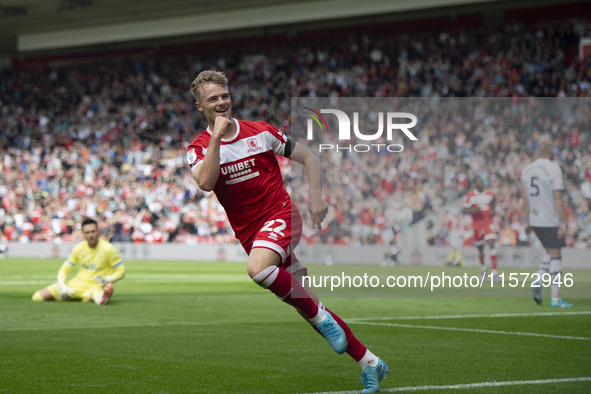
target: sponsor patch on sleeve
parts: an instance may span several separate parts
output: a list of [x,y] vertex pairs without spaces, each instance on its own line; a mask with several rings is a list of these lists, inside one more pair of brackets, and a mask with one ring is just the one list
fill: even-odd
[[193,165],[197,160],[197,156],[194,148],[191,148],[186,154],[186,158],[188,165]]

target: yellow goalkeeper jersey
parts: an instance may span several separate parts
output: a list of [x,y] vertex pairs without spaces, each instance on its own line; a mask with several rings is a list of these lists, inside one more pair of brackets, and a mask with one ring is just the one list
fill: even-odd
[[75,245],[70,255],[58,273],[58,280],[65,280],[68,274],[76,265],[80,266],[75,279],[79,281],[86,282],[90,284],[96,284],[94,280],[95,275],[109,276],[113,276],[114,281],[120,279],[125,273],[123,263],[115,247],[109,242],[100,238],[95,248],[90,248],[87,241],[82,241]]

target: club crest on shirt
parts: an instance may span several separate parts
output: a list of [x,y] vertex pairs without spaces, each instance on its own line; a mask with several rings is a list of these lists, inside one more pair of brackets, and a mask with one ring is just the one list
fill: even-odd
[[256,137],[251,137],[246,140],[246,143],[248,148],[248,152],[250,153],[258,151],[262,149],[262,147],[260,146],[258,141]]

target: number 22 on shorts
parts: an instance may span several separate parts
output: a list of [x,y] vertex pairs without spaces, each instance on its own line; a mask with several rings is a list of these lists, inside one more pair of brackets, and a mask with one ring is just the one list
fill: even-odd
[[281,219],[274,219],[276,220],[271,220],[264,223],[264,225],[260,231],[265,231],[274,232],[280,235],[280,236],[284,236],[286,235],[282,232],[287,226],[285,221]]

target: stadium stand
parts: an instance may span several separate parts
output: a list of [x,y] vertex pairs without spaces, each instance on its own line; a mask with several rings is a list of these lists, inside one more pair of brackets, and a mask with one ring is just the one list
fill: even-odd
[[[591,57],[577,58],[579,35],[573,18],[539,22],[514,22],[498,27],[459,27],[409,33],[374,34],[371,27],[342,38],[332,37],[285,46],[285,42],[242,45],[220,50],[195,51],[170,47],[156,53],[135,53],[99,59],[95,57],[31,59],[1,71],[0,94],[0,226],[9,241],[73,240],[81,216],[95,217],[105,225],[105,234],[114,241],[207,243],[236,242],[216,197],[198,190],[184,162],[185,147],[204,126],[189,94],[190,83],[199,70],[212,68],[224,70],[232,81],[235,116],[246,119],[263,119],[289,132],[290,97],[308,96],[417,97],[510,97],[517,103],[525,97],[588,97],[591,89]],[[574,124],[556,127],[549,118],[540,119],[535,130],[523,130],[499,118],[485,126],[464,118],[465,129],[454,127],[455,118],[422,134],[420,149],[410,149],[394,158],[381,155],[354,159],[345,153],[333,154],[325,170],[327,197],[334,209],[322,234],[306,231],[307,239],[342,244],[385,244],[418,221],[461,197],[469,188],[468,180],[479,173],[498,197],[498,221],[501,228],[522,232],[518,184],[520,168],[530,160],[537,136],[545,132],[553,134],[566,179],[570,228],[567,244],[577,247],[591,247],[591,218],[588,213],[591,200],[591,111],[584,111]],[[450,233],[469,228],[461,214],[450,212],[444,226],[432,228],[432,245],[449,244]],[[523,106],[515,106],[514,121],[528,115]],[[379,183],[383,192],[374,196],[368,185]],[[334,196],[346,195],[349,199],[337,202]],[[364,176],[340,176],[346,173]]]

